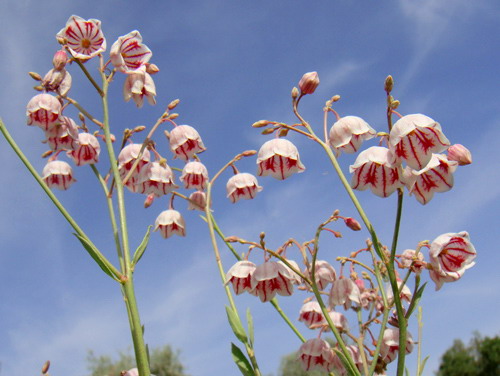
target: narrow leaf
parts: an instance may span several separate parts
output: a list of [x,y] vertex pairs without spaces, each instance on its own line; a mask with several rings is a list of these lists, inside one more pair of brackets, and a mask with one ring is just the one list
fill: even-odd
[[239,340],[243,343],[247,343],[248,340],[244,329],[242,325],[238,315],[234,312],[232,308],[228,306],[226,306],[226,311],[229,323],[234,333]]
[[344,367],[348,373],[349,376],[356,376],[359,374],[357,373],[352,368],[352,367],[347,358],[342,351],[335,349],[336,354],[337,354],[344,366]]
[[414,310],[418,305],[423,293],[425,288],[427,284],[427,282],[425,282],[417,291],[414,296],[412,302],[406,315],[406,317],[410,317]]
[[150,238],[152,225],[149,225],[146,233],[142,241],[136,250],[134,254],[132,262],[132,266],[136,265],[143,255],[146,249]]
[[73,233],[81,243],[83,246],[94,260],[104,272],[112,278],[116,280],[118,280],[117,279],[114,275],[111,270],[106,264],[99,252],[95,249],[95,247],[91,244],[83,237],[75,233]]
[[249,345],[252,346],[253,346],[254,340],[254,331],[253,320],[250,309],[249,307],[247,310],[247,325],[249,337]]
[[423,373],[423,371],[425,367],[426,363],[430,356],[426,356],[422,362],[421,361],[420,370],[420,371],[419,375],[416,376],[421,376]]
[[244,376],[254,376],[255,374],[250,363],[241,350],[233,343],[231,343],[231,351],[233,359],[236,364],[241,372]]

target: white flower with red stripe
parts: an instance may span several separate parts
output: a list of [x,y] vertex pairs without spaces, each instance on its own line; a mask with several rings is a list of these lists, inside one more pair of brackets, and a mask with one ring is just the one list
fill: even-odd
[[[118,156],[118,166],[121,178],[124,179],[128,175],[139,156],[142,145],[140,144],[129,144],[123,148],[120,152]],[[133,192],[136,192],[136,184],[138,180],[139,175],[144,166],[148,164],[150,160],[150,152],[145,148],[136,167],[133,171],[129,179],[125,182],[125,186]]]
[[382,197],[387,197],[392,194],[395,190],[403,186],[400,175],[400,165],[396,163],[395,157],[389,149],[382,147],[373,146],[365,150],[358,155],[354,164],[350,166],[350,171],[353,175],[351,182],[351,187],[355,189],[362,190],[370,189],[376,195]]
[[42,178],[45,182],[50,188],[56,188],[62,190],[66,190],[76,181],[73,176],[73,172],[71,166],[67,163],[63,161],[54,160],[47,163],[42,172]]
[[297,353],[297,357],[301,363],[304,370],[308,371],[317,368],[329,372],[334,368],[334,353],[329,344],[325,341],[319,338],[315,338],[307,341],[301,345]]
[[320,305],[317,301],[310,301],[303,304],[300,310],[299,315],[298,321],[302,322],[309,328],[314,328],[320,326],[324,321],[324,317]]
[[64,150],[73,150],[78,144],[78,136],[79,138],[78,128],[74,120],[70,118],[65,116],[60,116],[60,122],[53,127],[49,131],[45,132],[47,138],[46,140],[51,150],[55,151]]
[[251,282],[251,293],[259,297],[262,302],[267,302],[274,298],[276,294],[283,296],[290,296],[293,292],[293,284],[296,279],[293,274],[295,274],[284,264],[280,262],[268,261],[258,266],[257,266],[252,275]]
[[68,20],[65,27],[59,31],[59,33],[55,36],[60,40],[64,40],[66,45],[72,53],[75,58],[86,60],[98,55],[106,50],[106,41],[101,29],[101,21],[94,19],[85,20],[79,16],[73,15]]
[[188,210],[194,210],[205,211],[206,201],[206,193],[202,191],[197,191],[192,193],[191,193],[189,197]]
[[98,162],[100,151],[100,145],[96,137],[89,133],[80,133],[78,136],[78,143],[74,150],[68,152],[68,156],[70,156],[78,167],[87,164],[94,164]]
[[354,281],[349,278],[344,278],[342,277],[333,282],[329,297],[329,303],[332,308],[338,305],[343,305],[346,310],[350,308],[353,302],[357,303],[359,306],[361,303],[361,294],[359,288]]
[[254,175],[247,173],[237,173],[228,180],[226,187],[227,193],[227,197],[232,201],[230,202],[235,203],[241,199],[253,199],[258,192],[262,191],[262,187],[258,185],[257,179]]
[[258,153],[257,163],[259,176],[271,176],[279,180],[283,180],[295,173],[302,173],[305,169],[304,165],[301,163],[299,154],[297,149],[293,143],[285,139],[279,138],[275,138],[264,143]]
[[355,116],[345,116],[335,122],[329,132],[329,141],[331,146],[335,149],[348,153],[353,153],[357,151],[361,145],[363,141],[370,139],[376,136],[376,132],[366,121],[359,117]]
[[164,238],[168,238],[173,235],[185,236],[185,222],[180,212],[172,209],[162,211],[155,221],[155,226],[154,231],[160,231],[161,236]]
[[[326,261],[322,260],[317,260],[315,264],[315,278],[317,286],[319,290],[323,290],[328,284],[333,283],[336,279],[336,272],[334,268],[331,264]],[[305,271],[307,276],[310,276],[310,271],[309,270]]]
[[238,295],[246,291],[251,291],[252,287],[251,283],[252,275],[256,268],[255,264],[247,260],[242,260],[233,265],[228,271],[226,275],[226,285],[230,283],[232,284],[235,294]]
[[208,172],[206,167],[201,162],[195,161],[190,161],[184,167],[180,179],[184,184],[185,189],[196,189],[201,190],[205,189],[208,183]]
[[436,285],[436,290],[439,290],[444,282],[452,282],[461,278],[465,271],[475,264],[474,260],[476,256],[476,251],[470,240],[469,234],[464,231],[459,233],[448,233],[441,235],[434,240],[431,244],[429,252],[431,266],[430,275]]
[[141,66],[136,70],[128,72],[123,89],[124,100],[127,102],[132,98],[138,108],[143,107],[144,98],[145,96],[151,106],[152,105],[156,104],[156,88],[153,80],[150,74],[146,72],[146,66]]
[[458,166],[458,162],[448,160],[446,156],[441,154],[433,154],[431,159],[426,166],[426,167],[419,171],[416,171],[407,166],[404,171],[404,181],[409,191],[421,204],[425,205],[432,199],[435,192],[445,192],[450,190],[453,186],[454,181],[453,174]]
[[175,127],[174,127],[169,136],[170,148],[174,154],[174,158],[180,159],[186,162],[196,154],[205,151],[206,149],[197,130],[189,125],[180,125]]
[[126,35],[119,37],[117,41],[114,42],[110,50],[110,58],[113,65],[122,72],[126,72],[135,70],[147,63],[148,63],[152,55],[151,51],[147,46],[142,43],[142,37],[139,31],[135,30]]
[[394,153],[398,160],[404,159],[408,165],[415,170],[421,170],[431,161],[432,153],[438,153],[443,151],[451,144],[442,132],[441,125],[429,117],[421,114],[411,114],[403,117],[394,124],[390,132],[389,141],[389,147]]
[[134,190],[136,192],[149,195],[152,194],[158,198],[171,192],[176,188],[179,188],[175,184],[174,179],[174,175],[171,169],[168,165],[157,162],[152,162],[145,165],[141,170],[138,176]]
[[57,98],[49,94],[43,93],[35,96],[28,102],[26,114],[27,118],[27,125],[34,125],[39,127],[46,132],[53,130],[54,126],[58,123],[62,108],[61,104]]
[[[386,328],[383,335],[383,340],[380,349],[380,355],[385,363],[389,363],[395,360],[400,349],[399,342],[399,329],[395,328]],[[405,350],[407,354],[413,352],[414,342],[411,335],[407,330],[406,343]]]

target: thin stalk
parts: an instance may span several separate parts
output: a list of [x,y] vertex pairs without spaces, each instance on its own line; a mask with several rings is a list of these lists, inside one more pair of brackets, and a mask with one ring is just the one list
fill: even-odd
[[96,253],[101,260],[118,280],[122,277],[122,273],[103,255],[84,232],[57,198],[38,173],[21,150],[8,131],[1,118],[0,120],[0,130],[8,143],[44,191],[50,199],[66,220],[79,236],[85,239],[88,243],[92,245]]
[[376,347],[372,358],[372,362],[370,368],[368,372],[368,375],[372,375],[374,373],[376,365],[377,365],[377,359],[379,355],[381,346],[383,342],[384,331],[388,321],[390,311],[387,307],[384,311],[383,317],[381,325],[381,329],[378,336],[377,341]]
[[365,330],[363,326],[362,313],[360,309],[356,310],[358,322],[359,332],[360,333],[356,340],[357,345],[359,349],[363,365],[363,370],[365,373],[365,375],[368,375],[368,362],[367,364],[366,354],[364,350],[364,334]]

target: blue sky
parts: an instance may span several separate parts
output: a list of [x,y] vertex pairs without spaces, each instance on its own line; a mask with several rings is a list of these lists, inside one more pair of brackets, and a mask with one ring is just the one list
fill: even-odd
[[[109,48],[118,37],[138,28],[161,70],[155,77],[158,105],[137,110],[132,103],[124,104],[121,96],[122,76],[116,79],[111,90],[111,119],[114,134],[140,124],[151,125],[171,100],[181,98],[179,122],[197,127],[208,150],[201,157],[212,174],[234,155],[245,149],[258,149],[268,138],[249,126],[259,119],[293,122],[289,92],[305,72],[318,71],[321,83],[315,94],[302,99],[302,114],[320,130],[324,102],[336,93],[343,97],[336,107],[340,114],[361,116],[379,131],[385,130],[384,78],[391,73],[396,81],[394,94],[401,102],[400,113],[423,113],[437,120],[452,143],[462,143],[470,149],[475,163],[457,170],[453,191],[437,195],[424,207],[411,197],[406,198],[399,247],[403,250],[447,232],[468,231],[478,252],[477,263],[461,280],[434,292],[432,281],[422,301],[424,319],[423,352],[431,356],[426,375],[436,369],[440,356],[456,337],[467,341],[475,329],[486,335],[500,334],[497,226],[500,207],[500,174],[497,141],[500,137],[500,110],[498,77],[500,4],[494,0],[402,1],[254,1],[90,1],[79,3],[56,1],[5,0],[0,3],[0,41],[3,49],[0,115],[13,135],[40,172],[45,163],[39,156],[46,150],[40,130],[25,126],[25,106],[34,93],[28,70],[43,74],[50,69],[52,56],[58,47],[54,37],[72,14],[101,20]],[[130,345],[127,320],[118,286],[102,274],[71,234],[69,227],[5,143],[0,139],[4,183],[0,187],[0,349],[1,375],[17,376],[36,373],[46,359],[52,360],[52,375],[85,376],[85,357],[89,348],[100,354],[114,354]],[[225,299],[204,223],[181,202],[176,205],[186,215],[188,238],[163,240],[155,233],[135,275],[146,340],[152,348],[168,343],[181,350],[181,358],[192,376],[238,375],[229,353],[229,341],[235,341],[224,316]],[[225,180],[216,189],[213,208],[224,233],[254,240],[265,230],[270,246],[277,247],[292,236],[302,242],[311,238],[316,227],[336,208],[350,216],[357,216],[319,147],[305,139],[291,135],[308,170],[282,182],[260,177],[264,189],[255,200],[231,205],[225,197]],[[89,168],[76,169],[77,185],[57,195],[96,243],[112,259],[114,255],[104,201]],[[264,373],[276,373],[280,358],[301,345],[278,318],[272,308],[249,296],[236,299],[242,313],[250,306],[256,323],[256,353]],[[382,199],[363,191],[359,196],[383,243],[390,243],[396,197]],[[132,244],[138,244],[146,228],[169,203],[163,198],[146,210],[142,208],[143,197],[127,194]],[[368,232],[353,235],[345,231],[343,240],[325,240],[322,257],[330,260],[362,247]],[[70,67],[75,82],[70,94],[99,114],[98,100],[75,66]],[[304,293],[279,301],[290,316],[297,318]],[[254,158],[240,162],[239,170],[256,173]],[[345,172],[355,157],[342,155],[341,162]],[[170,160],[165,141],[158,135],[159,143]],[[232,264],[230,255],[223,256],[227,270]],[[311,338],[315,335],[304,328],[302,333]]]

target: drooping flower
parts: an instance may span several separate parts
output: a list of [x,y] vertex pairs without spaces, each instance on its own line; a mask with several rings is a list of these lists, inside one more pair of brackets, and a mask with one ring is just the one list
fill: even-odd
[[246,291],[252,291],[251,281],[252,275],[256,268],[255,264],[247,260],[242,260],[233,265],[228,271],[226,275],[226,284],[231,283],[236,296]]
[[325,341],[319,338],[315,338],[307,341],[301,345],[297,353],[297,357],[301,363],[304,370],[308,371],[317,368],[330,372],[334,365],[334,353],[329,344]]
[[[329,316],[332,322],[336,329],[342,332],[346,331],[350,328],[349,327],[347,319],[343,313],[335,311],[329,311]],[[323,322],[324,331],[329,331],[331,330],[325,318]]]
[[42,172],[42,178],[45,182],[50,188],[56,188],[62,190],[66,190],[76,181],[73,176],[72,168],[69,164],[63,161],[54,160],[47,163]]
[[178,158],[186,162],[187,161],[192,158],[195,154],[200,153],[206,150],[204,145],[199,134],[196,129],[188,125],[181,125],[174,127],[170,133],[169,138],[170,148],[174,154],[174,158]]
[[53,68],[46,74],[42,82],[43,87],[48,91],[52,91],[58,93],[59,95],[64,96],[67,94],[71,87],[72,82],[72,78],[69,72],[65,69],[58,70]]
[[455,161],[449,161],[445,155],[441,154],[433,154],[431,159],[423,169],[416,171],[407,166],[404,171],[404,181],[411,195],[414,195],[419,202],[424,205],[428,203],[433,197],[435,192],[445,192],[450,190],[453,186],[454,181],[453,174],[459,163]]
[[[400,292],[400,298],[401,300],[405,300],[409,303],[411,301],[412,295],[411,291],[407,285],[405,283],[402,287],[402,280],[398,279],[397,281],[398,289]],[[393,291],[390,285],[388,285],[386,289],[386,296],[389,303],[390,304],[392,304],[394,300],[394,296]]]
[[476,251],[470,240],[469,234],[465,231],[458,233],[448,233],[438,236],[431,244],[429,251],[430,263],[432,267],[430,271],[430,275],[436,285],[436,290],[439,290],[444,282],[452,282],[461,278],[465,271],[476,263],[473,261],[476,256]]
[[301,91],[301,94],[310,94],[314,93],[320,82],[317,72],[307,72],[309,73],[305,73],[299,82],[299,87]]
[[360,190],[366,190],[368,187],[376,195],[382,197],[387,197],[392,194],[395,190],[403,186],[400,176],[399,166],[396,162],[394,156],[388,148],[374,146],[365,150],[358,155],[354,164],[350,166],[350,171],[353,175],[351,182],[351,187]]
[[231,177],[228,181],[226,186],[227,192],[227,197],[232,201],[230,202],[235,203],[241,199],[253,199],[258,192],[262,191],[262,187],[258,185],[258,181],[254,175],[247,173],[238,173]]
[[64,150],[73,150],[78,144],[78,128],[74,120],[70,118],[65,116],[60,116],[60,122],[50,129],[49,131],[45,132],[47,138],[46,140],[51,150],[55,151]]
[[180,179],[184,184],[185,189],[197,189],[201,190],[205,189],[208,183],[208,173],[207,169],[203,163],[196,161],[189,161],[184,167]]
[[460,166],[467,165],[472,163],[472,159],[471,152],[464,146],[460,144],[456,144],[452,145],[448,148],[447,153],[448,160],[453,161],[457,161]]
[[28,125],[35,125],[46,131],[50,130],[58,123],[61,112],[61,104],[57,98],[49,94],[44,93],[34,96],[27,105],[26,117],[28,117],[27,122]]
[[168,238],[173,235],[185,236],[185,222],[180,212],[172,209],[162,211],[155,221],[155,226],[154,231],[160,231],[161,236],[164,238]]
[[59,31],[59,33],[55,36],[60,40],[65,40],[66,44],[75,58],[86,60],[98,55],[106,50],[106,41],[101,29],[101,21],[94,19],[85,20],[79,16],[73,15],[68,20],[65,27]]
[[361,145],[363,141],[370,139],[376,136],[376,131],[365,121],[361,118],[356,116],[344,116],[334,123],[329,133],[329,143],[334,149],[342,151],[346,153],[353,153],[357,151]]
[[309,328],[317,327],[319,325],[324,321],[323,313],[319,304],[317,301],[310,301],[303,304],[300,310],[299,315],[298,321],[304,322],[305,325]]
[[171,169],[167,164],[163,165],[158,162],[152,162],[146,164],[141,170],[137,178],[134,191],[139,193],[148,194],[154,194],[157,198],[172,192],[175,188],[179,188],[175,184],[174,179],[174,175]]
[[68,152],[68,156],[70,156],[78,167],[87,164],[94,164],[98,162],[100,151],[100,145],[96,137],[89,133],[80,133],[78,136],[78,143],[76,147],[72,150]]
[[196,191],[192,193],[191,193],[189,197],[188,210],[196,210],[203,211],[205,210],[206,202],[206,193],[202,191]]
[[329,303],[332,308],[338,305],[343,305],[346,310],[350,308],[353,301],[359,305],[361,304],[361,299],[359,287],[356,284],[356,283],[349,278],[342,278],[342,277],[333,282],[329,297]]
[[[380,350],[380,355],[385,363],[389,363],[395,360],[399,351],[399,329],[395,328],[388,328],[384,330],[383,339]],[[411,332],[407,331],[407,336],[406,341],[405,350],[407,354],[413,352],[414,342],[410,333]]]
[[[132,168],[135,162],[139,156],[142,145],[140,144],[129,144],[123,148],[120,152],[118,156],[118,166],[121,178],[124,179],[128,175]],[[125,182],[125,186],[133,192],[136,192],[137,187],[136,186],[137,180],[141,171],[145,165],[149,163],[150,159],[150,154],[148,150],[144,148],[144,151],[140,158],[140,160],[136,167],[133,171],[129,179]]]
[[[334,268],[331,264],[324,260],[316,260],[315,267],[315,278],[317,286],[319,290],[323,290],[328,284],[333,283],[336,279],[336,272]],[[306,275],[309,276],[311,275],[310,270],[306,270]]]
[[275,138],[264,143],[259,151],[257,161],[259,176],[271,176],[277,179],[282,180],[290,176],[294,173],[302,173],[305,169],[304,165],[301,163],[299,154],[297,149],[293,143],[285,139],[279,138]]
[[284,296],[290,296],[293,292],[293,282],[295,279],[290,269],[285,267],[285,265],[277,262],[269,261],[257,266],[252,275],[251,282],[251,293],[259,297],[262,302],[270,301],[277,294]]
[[142,37],[139,31],[135,30],[125,35],[119,37],[117,41],[114,42],[110,50],[110,58],[113,65],[122,72],[132,71],[137,69],[148,62],[152,56],[152,52],[147,46],[142,43]]
[[404,159],[408,165],[415,170],[421,170],[431,161],[432,153],[438,153],[443,151],[451,144],[442,132],[440,124],[425,115],[419,114],[411,114],[403,117],[394,124],[391,130],[389,138],[389,146],[398,160]]
[[137,368],[133,368],[129,370],[122,375],[124,376],[139,376],[139,372]]
[[144,65],[135,70],[128,72],[123,89],[124,100],[127,102],[133,99],[137,107],[142,107],[145,96],[151,106],[152,105],[156,104],[156,88],[153,80],[150,74],[146,72],[146,67]]

